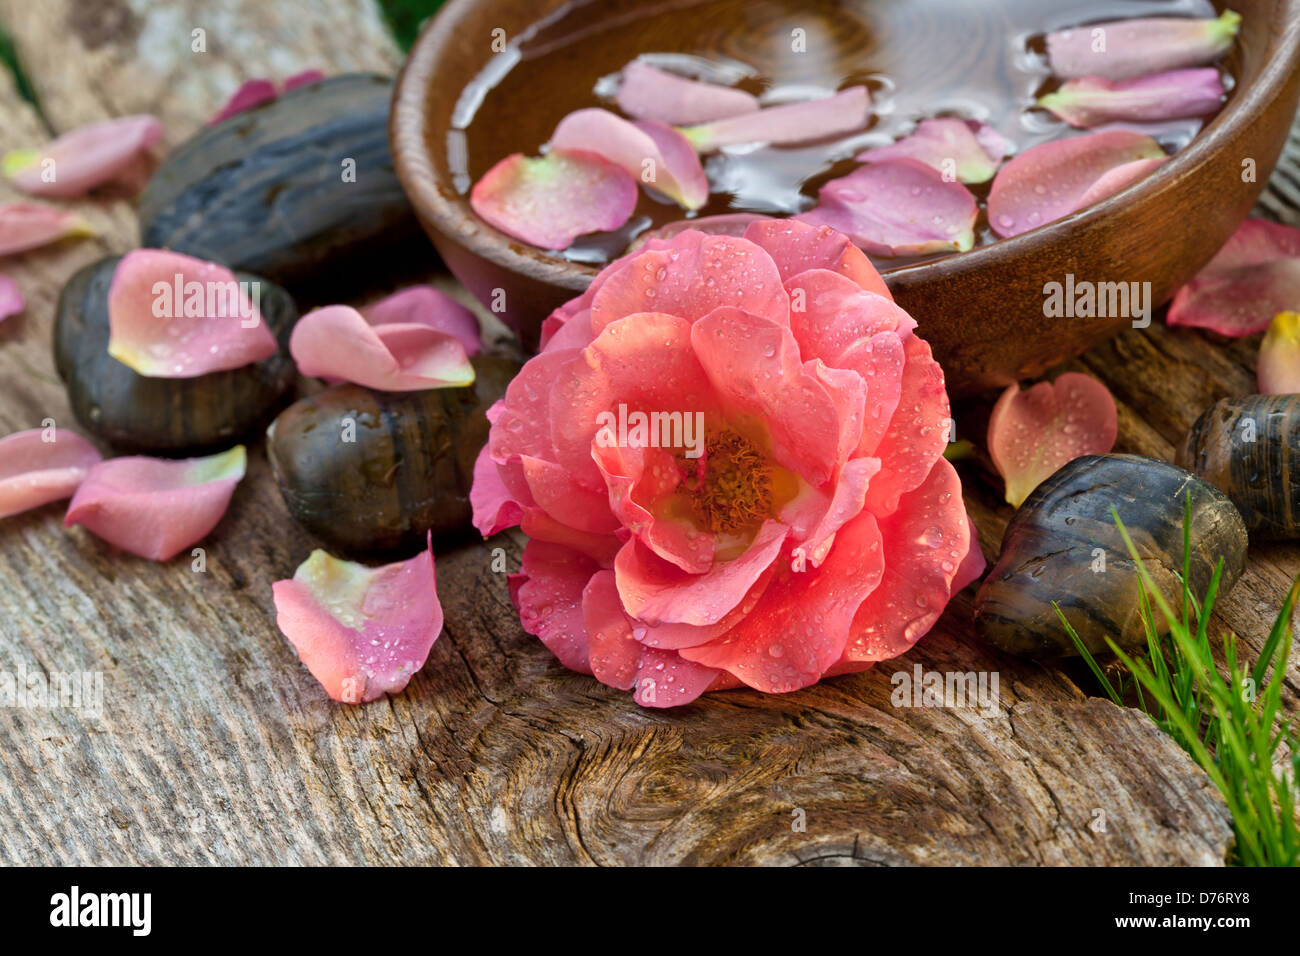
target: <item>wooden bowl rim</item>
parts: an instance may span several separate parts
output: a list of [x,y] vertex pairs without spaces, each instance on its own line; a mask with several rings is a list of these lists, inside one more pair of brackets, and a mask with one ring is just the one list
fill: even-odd
[[[479,220],[468,207],[467,200],[435,170],[430,156],[427,101],[433,90],[431,82],[445,48],[463,41],[462,21],[473,12],[482,15],[486,0],[449,0],[420,32],[398,76],[390,119],[390,137],[397,174],[418,213],[444,235],[481,258],[526,278],[581,293],[602,268],[561,259],[513,238]],[[1290,75],[1300,68],[1300,0],[1282,0],[1274,9],[1273,29],[1264,64],[1253,84],[1234,98],[1187,146],[1147,177],[1089,208],[1019,234],[930,262],[885,268],[881,275],[913,284],[975,270],[1006,268],[1016,258],[1033,249],[1067,241],[1076,230],[1109,216],[1122,206],[1152,198],[1202,164],[1223,144],[1233,140],[1257,119],[1282,92]],[[453,92],[459,97],[463,84]]]

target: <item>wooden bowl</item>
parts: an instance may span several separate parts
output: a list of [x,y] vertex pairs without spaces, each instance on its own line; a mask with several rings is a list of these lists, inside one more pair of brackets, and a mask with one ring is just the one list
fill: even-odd
[[[1300,100],[1300,0],[1233,0],[1231,6],[1244,16],[1239,38],[1225,64],[1238,82],[1225,107],[1191,143],[1145,179],[1099,204],[1021,235],[930,262],[887,269],[883,273],[899,304],[912,314],[945,370],[950,391],[956,395],[986,390],[1031,377],[1131,325],[1131,317],[1045,318],[1045,285],[1067,281],[1150,282],[1152,306],[1165,302],[1216,253],[1252,208],[1278,160]],[[513,38],[572,0],[451,0],[421,33],[399,77],[390,122],[390,137],[398,175],[423,224],[448,267],[468,289],[518,331],[526,345],[535,344],[539,323],[553,308],[584,290],[598,269],[561,259],[504,235],[474,216],[465,193],[455,187],[448,151],[457,147],[451,118],[464,88],[496,54],[491,39],[498,28]],[[650,0],[618,0],[617,7],[633,9],[632,25],[654,5]],[[692,5],[678,3],[671,14],[679,23],[692,15]],[[609,15],[603,4],[592,16]]]

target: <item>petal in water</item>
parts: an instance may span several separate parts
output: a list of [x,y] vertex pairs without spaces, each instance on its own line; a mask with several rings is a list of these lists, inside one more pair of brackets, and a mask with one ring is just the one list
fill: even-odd
[[412,559],[375,568],[334,558],[322,550],[315,550],[290,579],[273,583],[278,628],[294,646],[300,659],[333,700],[351,704],[372,701],[404,689],[414,674],[422,668],[443,627],[443,611],[437,595],[435,566],[431,545]]
[[972,184],[991,180],[1002,160],[1014,150],[1013,145],[990,127],[978,122],[952,118],[924,119],[913,133],[890,145],[867,150],[856,157],[859,162],[871,163],[904,158],[915,159],[932,167],[948,180]]
[[1067,372],[1051,383],[1041,382],[1022,392],[1018,385],[1009,386],[997,402],[990,417],[987,442],[990,456],[1006,484],[1006,500],[1017,508],[1041,482],[1067,463],[1084,455],[1109,453],[1117,436],[1117,413],[1113,398],[1105,386],[1094,378],[1080,373]]
[[517,153],[500,161],[474,185],[470,199],[472,208],[483,220],[508,235],[544,249],[565,249],[581,234],[618,229],[631,215],[638,198],[636,181],[628,172],[596,153],[554,149],[542,158],[529,158]]
[[122,457],[95,464],[77,489],[65,518],[66,527],[79,524],[114,546],[149,560],[166,561],[207,536],[223,517],[235,488],[246,472],[246,454],[243,445],[217,455],[185,460],[171,460],[143,457]]
[[1300,229],[1258,219],[1245,220],[1216,256],[1189,283],[1178,290],[1169,308],[1167,324],[1204,328],[1226,336],[1237,337],[1263,332],[1278,313],[1295,309],[1300,303]]
[[19,150],[5,155],[3,162],[3,174],[19,189],[32,195],[60,198],[76,197],[117,178],[162,138],[162,127],[157,118],[149,115],[135,115],[91,124],[64,135],[40,149]]
[[1160,18],[1133,19],[1087,25],[1048,34],[1046,43],[1052,73],[1065,79],[1093,76],[1121,80],[1169,70],[1209,65],[1219,60],[1232,46],[1240,26],[1242,16],[1232,11],[1226,11],[1216,19]]
[[0,203],[0,256],[17,254],[71,237],[85,237],[96,234],[88,222],[76,213],[34,203]]
[[0,273],[0,322],[13,315],[21,313],[25,307],[25,299],[16,282],[12,278]]
[[575,111],[564,118],[555,129],[550,142],[553,150],[585,151],[603,156],[652,189],[667,196],[689,210],[697,209],[707,201],[709,186],[703,168],[693,147],[679,132],[663,123],[650,121],[630,122],[606,110],[592,108]]
[[1069,81],[1057,91],[1040,98],[1039,105],[1076,128],[1089,128],[1111,122],[1149,122],[1210,115],[1221,107],[1225,93],[1219,71],[1213,67],[1171,71],[1126,81],[1115,82],[1099,77],[1086,77]]
[[424,285],[407,288],[361,310],[366,321],[373,327],[392,324],[420,324],[451,335],[461,342],[468,356],[477,355],[482,347],[479,323],[472,311],[442,291],[431,286]]
[[1289,394],[1300,393],[1300,312],[1286,311],[1275,316],[1262,341],[1257,364],[1257,375],[1258,387],[1261,394]]
[[116,268],[109,292],[109,354],[143,376],[163,378],[190,378],[256,363],[276,353],[278,344],[259,311],[260,291],[255,281],[242,282],[226,267],[165,250],[139,249],[125,255]]
[[990,227],[1001,237],[1014,236],[1069,215],[1119,191],[1146,175],[1167,158],[1157,142],[1144,134],[1123,130],[1114,130],[1047,142],[1031,148],[1012,159],[997,173],[987,202]]
[[474,372],[461,341],[454,335],[420,322],[393,322],[372,326],[360,312],[344,304],[315,309],[300,319],[290,337],[290,351],[301,373],[331,381],[344,381],[384,391],[414,391],[440,387],[469,385],[474,381]]
[[20,432],[0,439],[0,518],[20,513],[50,502],[72,497],[92,466],[102,459],[94,446],[78,435],[51,427]]
[[974,244],[974,225],[978,212],[974,197],[961,183],[945,181],[938,171],[914,159],[894,159],[866,165],[843,177],[829,182],[820,189],[818,206],[793,218],[812,225],[827,226],[845,234],[870,255],[905,256],[969,250]]
[[655,121],[676,126],[695,125],[759,110],[758,99],[747,92],[713,84],[688,79],[659,69],[640,60],[634,60],[624,68],[617,98],[619,108],[628,115],[639,120]]
[[767,108],[710,123],[688,127],[683,131],[686,137],[699,152],[708,153],[729,145],[748,143],[766,143],[776,145],[787,145],[820,140],[857,131],[866,126],[870,102],[869,94],[865,86],[853,86],[828,97]]

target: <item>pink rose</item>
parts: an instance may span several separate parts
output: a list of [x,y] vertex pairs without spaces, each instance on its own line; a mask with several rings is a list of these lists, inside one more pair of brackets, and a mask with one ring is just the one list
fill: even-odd
[[510,589],[525,629],[540,638],[564,665],[619,689],[632,689],[638,704],[661,707],[688,703],[704,691],[746,685],[767,692],[786,692],[896,656],[926,634],[951,596],[983,570],[954,470],[942,456],[949,432],[949,406],[941,369],[864,254],[838,232],[791,221],[752,222],[741,238],[689,231],[655,241],[604,269],[588,290],[546,319],[542,352],[529,361],[490,413],[491,438],[477,461],[472,494],[476,525],[486,536],[517,523],[530,538]]

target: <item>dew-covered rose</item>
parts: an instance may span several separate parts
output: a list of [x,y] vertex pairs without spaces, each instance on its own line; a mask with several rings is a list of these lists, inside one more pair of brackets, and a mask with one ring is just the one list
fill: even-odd
[[838,232],[790,221],[760,220],[738,238],[689,230],[649,244],[606,268],[585,293],[551,314],[543,329],[543,346],[489,413],[491,436],[476,465],[472,497],[476,525],[486,536],[517,523],[530,538],[510,589],[525,629],[540,638],[563,664],[658,707],[688,703],[704,691],[747,685],[766,692],[788,692],[905,652],[928,631],[953,593],[983,569],[955,471],[942,456],[949,432],[949,405],[941,369],[864,254]]

